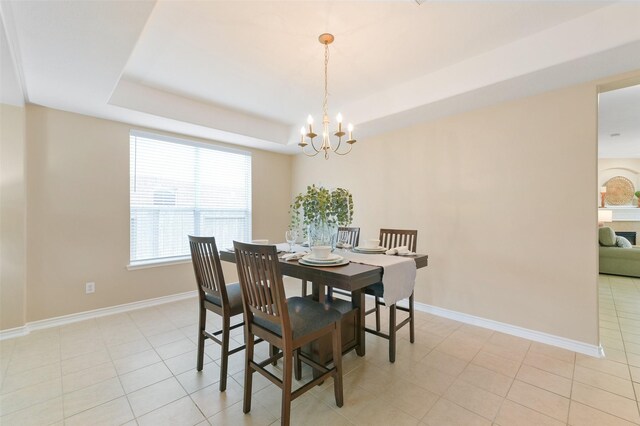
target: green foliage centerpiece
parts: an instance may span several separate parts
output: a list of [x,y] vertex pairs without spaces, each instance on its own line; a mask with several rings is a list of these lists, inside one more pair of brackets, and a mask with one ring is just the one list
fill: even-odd
[[312,185],[307,187],[306,193],[301,193],[296,196],[290,206],[291,223],[290,228],[295,229],[302,228],[309,241],[309,246],[324,245],[329,245],[335,248],[338,226],[347,226],[351,224],[353,216],[353,201],[351,193],[347,189],[339,188],[330,191],[323,187]]

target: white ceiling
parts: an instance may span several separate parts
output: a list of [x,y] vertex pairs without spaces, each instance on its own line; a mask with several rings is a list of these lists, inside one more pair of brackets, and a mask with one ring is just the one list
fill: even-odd
[[0,19],[0,102],[6,104],[20,106],[24,105],[24,97],[22,93],[21,84],[18,79],[16,70],[14,66],[15,61],[13,60],[5,34],[6,34],[4,24]]
[[316,38],[323,32],[332,32],[337,40],[330,47],[330,84],[332,105],[339,106],[402,82],[409,81],[599,8],[603,4],[532,4],[498,3],[490,7],[482,3],[434,3],[421,7],[407,2],[343,3],[271,2],[253,3],[250,7],[241,2],[203,2],[186,4],[179,2],[158,2],[123,72],[126,79],[189,97],[251,113],[291,125],[304,122],[307,112],[316,112],[321,108],[323,76],[323,48]]
[[599,133],[598,140],[599,158],[640,158],[640,85],[628,87],[599,94]]
[[[0,8],[16,76],[28,102],[180,133],[283,152],[296,152],[296,136],[308,113],[318,118],[321,110],[323,49],[316,36],[325,31],[335,34],[329,66],[330,114],[340,112],[356,125],[358,139],[429,118],[582,81],[640,68],[640,2],[426,2],[419,6],[412,0],[364,2],[316,1],[54,1],[41,2],[0,0]],[[1,101],[10,96],[3,83]],[[3,82],[6,61],[3,48]]]

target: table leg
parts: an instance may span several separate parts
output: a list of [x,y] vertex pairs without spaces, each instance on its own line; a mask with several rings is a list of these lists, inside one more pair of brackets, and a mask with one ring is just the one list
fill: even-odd
[[358,356],[364,356],[366,352],[365,337],[365,312],[366,308],[365,303],[365,295],[364,291],[360,290],[356,290],[352,292],[352,304],[354,308],[358,308],[358,319],[357,324],[358,344],[356,348],[356,352]]
[[[325,290],[326,286],[318,281],[312,281],[312,296],[313,300],[323,303],[326,301],[325,295]],[[328,349],[321,344],[315,343],[318,344],[317,351],[311,350],[309,356],[315,361],[322,365],[326,365],[327,361],[326,358]],[[314,379],[320,376],[322,374],[317,370],[313,369],[313,377]],[[308,348],[312,348],[313,344],[307,346]],[[320,385],[325,382],[323,382],[318,385]]]
[[312,283],[312,294],[313,300],[318,301],[321,303],[325,303],[325,292],[326,286],[323,284],[316,281],[315,281],[313,282]]

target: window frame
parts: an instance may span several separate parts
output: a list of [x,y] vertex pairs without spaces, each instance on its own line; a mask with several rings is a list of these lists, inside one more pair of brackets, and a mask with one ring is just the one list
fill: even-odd
[[[249,241],[252,237],[253,217],[253,156],[251,151],[224,146],[213,143],[202,142],[189,139],[141,130],[134,129],[130,129],[129,134],[129,158],[131,158],[131,137],[137,137],[155,140],[198,148],[241,155],[249,157],[250,164],[249,168],[250,178],[248,193],[249,197],[249,225],[248,229]],[[189,254],[185,255],[158,258],[135,261],[131,261],[131,250],[133,241],[131,230],[131,205],[132,187],[129,186],[128,196],[129,228],[129,260],[126,269],[131,270],[143,269],[161,266],[167,266],[187,263],[191,263],[191,258]],[[131,182],[131,160],[129,160],[129,182]]]

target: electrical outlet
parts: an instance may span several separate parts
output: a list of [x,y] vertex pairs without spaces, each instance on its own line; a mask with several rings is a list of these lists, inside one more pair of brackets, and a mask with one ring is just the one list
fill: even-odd
[[95,291],[95,283],[93,282],[87,282],[85,285],[85,290],[86,294],[94,293]]

